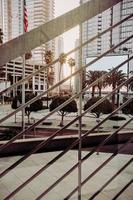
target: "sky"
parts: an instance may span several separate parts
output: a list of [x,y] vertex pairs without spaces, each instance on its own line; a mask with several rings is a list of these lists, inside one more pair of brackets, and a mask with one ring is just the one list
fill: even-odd
[[[122,55],[124,56],[106,56],[102,58],[98,61],[90,66],[92,71],[97,70],[102,70],[100,69],[104,70],[107,69],[105,70],[111,69],[117,66],[121,63],[125,61],[128,58],[127,55]],[[127,73],[127,64],[124,65],[119,69],[124,71],[123,72],[123,73]],[[89,57],[91,58],[87,58],[86,63],[88,63],[97,57]]]
[[[57,17],[73,9],[78,6],[79,6],[79,0],[55,0],[55,17]],[[79,33],[78,29],[79,30],[78,26],[68,31],[63,34],[64,42],[64,53],[66,53],[72,49],[75,48],[75,42],[78,37],[79,39]],[[64,68],[64,75],[65,77],[69,75],[70,73],[70,68],[65,66],[67,65],[65,63]],[[74,58],[73,54],[72,54],[68,57],[72,57]],[[67,81],[66,83],[67,85],[69,81]]]
[[[67,12],[76,7],[79,6],[79,0],[55,0],[55,17],[59,16],[65,13],[66,12]],[[64,51],[65,53],[69,51],[70,49],[74,48],[75,42],[75,40],[79,37],[78,32],[78,27],[77,27],[75,28],[74,28],[64,34],[63,33],[64,41]]]

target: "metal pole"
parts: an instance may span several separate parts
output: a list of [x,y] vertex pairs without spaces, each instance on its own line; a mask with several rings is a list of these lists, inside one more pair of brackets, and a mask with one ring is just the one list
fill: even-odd
[[[15,72],[16,74],[15,69],[15,60],[13,63],[13,86],[15,83]],[[16,87],[14,87],[13,92],[13,98],[15,98],[16,94]],[[17,114],[15,114],[15,120],[14,118],[16,124],[17,120]]]
[[[127,54],[128,56],[127,69],[127,77],[129,80],[129,53]],[[129,83],[127,86],[127,96],[129,99]]]
[[[22,85],[22,105],[26,104],[25,103],[25,82],[23,82]],[[26,78],[25,77],[25,53],[22,57],[22,64],[23,62],[22,67],[23,67],[22,74],[22,79]],[[22,129],[24,132],[25,128],[25,108],[23,108],[22,111]],[[22,18],[23,30],[23,34],[25,32],[24,29],[24,1],[22,4],[22,11],[23,9]],[[23,138],[25,138],[25,135],[23,135]]]
[[[22,130],[25,130],[25,108],[23,108],[22,111]],[[23,82],[22,87],[22,104],[25,104],[25,82]],[[26,78],[25,77],[25,56],[24,54],[22,58],[23,62],[23,66],[22,64],[23,67],[22,74],[22,79]],[[23,137],[24,139],[24,134]]]
[[[81,136],[82,128],[82,118],[83,117],[79,117],[79,128],[78,133],[79,137],[79,141],[78,156],[78,200],[81,200],[81,188],[82,176],[81,172],[82,174],[82,169],[81,166],[82,168],[81,164],[82,165],[81,161],[82,157],[82,153],[81,149],[82,147],[82,143],[81,139],[82,140]],[[80,116],[82,115],[82,92],[79,97],[79,101],[78,114]],[[82,45],[82,22],[79,27],[79,44]],[[79,92],[82,91],[82,69],[79,74]],[[82,48],[80,48],[79,53],[79,67],[82,68]],[[80,5],[82,4],[82,0],[80,0]]]
[[[34,95],[35,93],[35,80],[36,76],[34,75],[32,78],[32,88]],[[33,74],[35,71],[35,61],[33,64]]]

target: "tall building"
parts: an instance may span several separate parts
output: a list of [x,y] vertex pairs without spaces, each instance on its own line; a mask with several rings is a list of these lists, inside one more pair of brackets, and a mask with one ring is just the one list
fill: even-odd
[[[2,3],[0,0],[0,16],[2,16]],[[0,28],[2,28],[2,17],[0,19]]]
[[[83,42],[91,38],[95,35],[110,27],[112,25],[129,15],[133,13],[133,1],[131,0],[123,0],[123,1],[114,6],[114,7],[107,10],[96,16],[88,21],[84,22],[82,30],[83,30],[82,39],[83,37]],[[83,48],[83,61],[84,65],[87,57],[92,56],[97,56],[97,55],[102,53],[107,50],[113,45],[117,44],[132,34],[133,30],[133,17],[118,27],[116,28],[112,31],[110,31],[102,36],[97,38],[97,39],[87,45]],[[122,53],[125,48],[125,46],[128,51],[123,53],[128,53],[133,52],[133,40],[130,40],[127,42],[122,46],[118,48],[115,52],[118,53]],[[88,0],[81,0],[81,3],[84,3]]]
[[[0,13],[2,17],[1,16],[0,23],[0,27],[2,28],[4,35],[3,42],[6,42],[24,33],[24,25],[23,21],[24,9],[24,1],[20,0],[0,0]],[[54,18],[54,0],[26,0],[26,6],[28,18],[28,31],[29,31],[47,22]],[[32,55],[31,59],[26,61],[26,69],[25,74],[28,75],[34,71],[41,68],[45,63],[44,59],[44,55],[47,50],[51,50],[51,51],[55,52],[55,41],[53,40],[45,44],[44,44],[40,46],[33,50],[32,51]],[[11,80],[11,83],[15,83],[18,80],[22,78],[22,58],[18,58],[18,59],[6,64],[4,67],[4,76],[0,78],[2,80],[7,81],[9,76]],[[34,92],[39,91],[37,92],[42,91],[46,89],[47,75],[46,71],[40,73],[34,77],[32,79],[27,85],[26,83],[26,90],[33,90]],[[4,89],[3,86],[1,90]]]
[[[117,43],[122,41],[128,37],[133,33],[133,18],[130,18],[129,20],[123,23],[112,31],[112,44],[117,44]],[[122,2],[116,5],[112,11],[113,19],[113,24],[133,13],[133,1],[131,0],[123,0]],[[117,53],[119,51],[123,51],[123,48],[127,48],[129,52],[133,51],[133,39],[130,40],[117,49]]]
[[[23,29],[24,31],[23,22],[23,11],[24,7],[23,2],[25,1],[19,0],[0,0],[1,8],[2,9],[0,12],[2,12],[3,23],[4,41],[5,42],[18,36],[24,33]],[[26,6],[28,17],[28,31],[29,31],[43,24],[52,19],[53,19],[54,15],[54,0],[26,0]],[[39,47],[32,51],[32,59],[33,59],[40,64],[42,64],[44,53],[47,49],[54,51],[54,41],[52,41],[43,46]]]
[[[55,44],[56,44],[55,47],[56,47],[55,50],[55,57],[58,58],[64,51],[64,43],[63,36],[58,36],[60,37],[56,37]],[[56,83],[59,82],[59,75],[60,71],[59,73],[60,67],[61,67],[59,62],[58,61],[55,65],[55,81]],[[62,69],[61,71],[61,79],[65,78],[64,77],[64,74]],[[59,88],[57,88],[56,87],[55,92],[59,92]]]

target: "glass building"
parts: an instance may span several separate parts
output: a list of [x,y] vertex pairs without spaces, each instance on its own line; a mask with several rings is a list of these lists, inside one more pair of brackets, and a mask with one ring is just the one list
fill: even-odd
[[[95,35],[99,33],[108,28],[117,22],[129,15],[133,13],[133,1],[131,0],[123,0],[123,1],[119,3],[112,8],[111,8],[100,14],[89,20],[84,23],[83,22],[82,35],[83,42],[91,38]],[[120,42],[133,33],[133,18],[130,18],[130,19],[118,27],[98,38],[84,47],[83,50],[83,63],[85,63],[88,56],[96,56],[104,52],[114,45],[118,44]],[[125,46],[122,46],[115,50],[115,53],[131,53],[133,50],[133,40],[130,40],[123,45]],[[81,3],[84,3],[88,0],[81,0]],[[123,52],[123,48],[125,49],[126,46],[127,52]]]

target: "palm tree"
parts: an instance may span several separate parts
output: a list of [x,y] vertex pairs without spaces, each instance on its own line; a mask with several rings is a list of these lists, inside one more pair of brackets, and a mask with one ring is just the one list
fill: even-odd
[[1,27],[0,29],[0,44],[4,43],[3,42],[3,33]]
[[[59,57],[60,68],[59,69],[59,83],[61,80],[61,74],[63,66],[66,62],[66,59],[67,57],[65,53],[61,53]],[[59,94],[61,90],[61,87],[59,84]]]
[[[49,51],[46,51],[44,56],[45,60],[45,63],[48,64],[52,63],[52,62],[54,59],[54,55],[52,51],[51,50],[47,50]],[[49,78],[50,70],[49,72],[50,67],[47,67],[47,89],[49,89]],[[48,107],[48,92],[47,94],[47,109]],[[52,66],[51,67],[52,69]]]
[[[92,83],[102,76],[102,75],[106,73],[106,71],[97,71],[99,70],[94,71],[90,70],[90,71],[86,73],[86,81],[85,81],[88,85]],[[102,88],[106,86],[107,85],[106,81],[102,80],[104,81],[99,81],[98,83],[93,86],[92,87],[92,97],[94,97],[95,93],[95,88],[97,87],[99,91],[99,96],[101,96],[101,92]]]
[[[105,79],[100,81],[97,83],[97,85],[99,92],[99,96],[101,97],[102,88],[105,88],[107,85],[107,83]],[[97,71],[97,79],[104,75],[105,73],[106,75],[106,71]]]
[[[125,75],[127,74],[123,73],[123,71],[118,69],[116,70],[109,69],[109,71],[113,71],[108,75],[106,80],[110,87],[111,86],[112,86],[112,90],[113,90],[118,86],[125,81],[127,76]],[[112,99],[113,109],[115,105],[115,94],[112,95]],[[120,90],[118,90],[117,95],[117,107],[119,104],[119,94]]]
[[[85,81],[87,85],[88,85],[94,82],[94,80],[95,82],[97,78],[97,74],[96,71],[94,71],[90,70],[90,71],[86,73],[86,81]],[[95,85],[93,86],[92,87],[92,97],[94,97],[95,93],[95,91],[96,85]]]
[[[75,59],[71,58],[69,58],[68,63],[69,67],[70,65],[71,71],[71,76],[72,74],[73,68],[75,65]],[[70,78],[70,92],[72,92],[72,84],[71,81],[72,83],[72,78]]]

